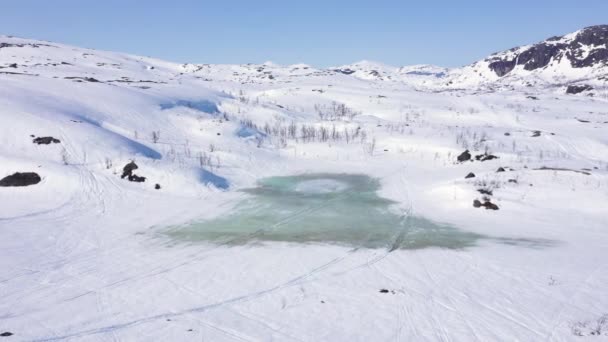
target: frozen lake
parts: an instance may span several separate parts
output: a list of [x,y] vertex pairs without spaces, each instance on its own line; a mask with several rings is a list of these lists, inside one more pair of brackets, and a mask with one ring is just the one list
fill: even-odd
[[423,218],[410,216],[395,209],[395,202],[378,196],[377,191],[381,185],[377,180],[364,175],[348,174],[306,174],[292,176],[267,178],[260,181],[257,187],[243,190],[249,196],[239,204],[230,214],[214,219],[173,228],[168,234],[175,239],[185,241],[205,241],[229,245],[270,242],[274,241],[298,243],[333,244],[354,247],[398,249],[416,249],[430,247],[439,247],[457,249],[474,245],[483,236],[467,232],[445,225],[434,223]]

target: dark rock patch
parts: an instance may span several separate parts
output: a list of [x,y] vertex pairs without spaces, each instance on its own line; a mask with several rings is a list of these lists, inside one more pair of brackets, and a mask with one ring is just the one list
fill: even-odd
[[25,172],[23,173],[17,172],[0,180],[0,187],[21,187],[33,185],[38,184],[41,180],[39,175],[33,172]]
[[128,176],[128,180],[132,182],[145,182],[146,178],[146,177],[139,176],[135,174],[133,174]]
[[13,333],[6,331],[8,332],[4,332],[0,334],[1,337],[8,337],[13,335]]
[[470,150],[465,150],[464,152],[460,154],[457,158],[458,162],[462,162],[467,161],[471,159],[471,155],[469,151]]
[[486,153],[478,155],[475,156],[475,159],[482,162],[491,160],[496,159],[498,159],[498,157],[494,155],[490,154]]
[[537,131],[533,131],[532,137],[540,137],[541,135],[541,131],[535,130]]
[[471,172],[465,176],[465,179],[473,178],[476,177],[474,173]]
[[506,171],[505,168],[501,167],[499,167],[496,172],[505,172]]
[[499,60],[492,62],[487,66],[493,71],[500,77],[504,76],[513,70],[516,65],[516,60]]
[[480,188],[482,189],[477,189],[478,192],[482,194],[492,196],[493,194],[492,190],[488,189],[486,189]]
[[569,94],[578,94],[582,92],[591,90],[594,88],[588,85],[569,85],[566,90],[566,93]]
[[94,83],[99,83],[100,81],[94,78],[90,77],[64,77],[64,79],[73,80],[77,82],[82,82],[84,81]]
[[137,169],[139,169],[138,168],[137,164],[133,161],[130,162],[124,166],[123,170],[123,174],[121,176],[122,179],[127,178],[129,181],[134,182],[145,182],[146,178],[147,177],[142,177],[137,175],[132,172]]
[[156,183],[158,184],[155,184],[155,188],[156,190],[160,190],[161,188],[160,184]]
[[133,161],[131,161],[123,167],[123,173],[121,176],[122,179],[131,175],[134,170],[138,169],[138,165]]
[[42,144],[47,145],[52,143],[54,144],[62,142],[60,140],[50,136],[46,137],[38,137],[34,139],[33,138],[33,143],[41,145]]
[[473,202],[473,206],[476,208],[484,207],[485,208],[488,210],[499,210],[499,207],[495,204],[489,201],[490,200],[485,200],[483,203],[480,201],[476,199]]

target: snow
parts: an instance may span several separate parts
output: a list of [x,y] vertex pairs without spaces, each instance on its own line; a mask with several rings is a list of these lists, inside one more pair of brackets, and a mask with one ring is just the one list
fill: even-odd
[[[356,71],[352,76],[302,65],[183,65],[155,59],[3,36],[0,43],[31,45],[0,48],[0,178],[18,171],[40,173],[43,182],[25,188],[0,188],[0,331],[12,331],[14,340],[39,341],[261,340],[334,341],[405,340],[554,340],[605,340],[607,325],[600,336],[590,334],[608,312],[606,249],[608,245],[608,101],[598,85],[591,96],[563,94],[566,81],[587,81],[605,73],[605,69],[571,72],[564,68],[559,85],[541,73],[494,80],[479,65],[446,71],[429,66],[391,67],[367,61],[346,66]],[[240,190],[253,187],[264,177],[312,174],[364,174],[379,180],[378,195],[395,202],[391,210],[405,216],[420,217],[486,237],[474,246],[460,249],[422,248],[409,250],[285,242],[225,246],[207,241],[180,242],[164,234],[165,229],[228,216],[248,195]],[[314,105],[328,105],[342,103],[360,115],[321,121]],[[341,139],[305,141],[300,133],[303,126],[339,131]],[[480,188],[493,190],[491,200],[501,208],[497,211],[473,208],[473,199],[481,199]],[[500,159],[457,163],[456,156],[468,148],[474,156],[487,150]],[[143,184],[121,179],[122,167],[133,159],[139,167],[134,173],[148,178]],[[314,192],[342,186],[332,181],[300,183],[300,190]],[[58,137],[60,144],[34,145],[30,135]],[[293,123],[297,128],[297,140],[280,134]],[[410,71],[428,71],[429,75],[406,75]],[[539,80],[533,88],[524,84],[535,77]],[[471,171],[476,178],[463,179]]]

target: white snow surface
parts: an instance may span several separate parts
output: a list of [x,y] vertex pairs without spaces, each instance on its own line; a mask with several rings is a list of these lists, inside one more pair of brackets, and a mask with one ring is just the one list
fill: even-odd
[[[394,68],[366,61],[343,67],[356,71],[350,75],[303,65],[182,65],[144,57],[85,49],[54,43],[2,36],[0,52],[0,178],[18,172],[37,172],[43,181],[29,187],[0,187],[0,330],[14,333],[7,341],[503,341],[607,341],[608,337],[608,96],[600,87],[592,94],[565,95],[563,87],[511,83],[506,87],[478,87],[476,83],[446,86],[446,78],[470,69],[448,70],[430,66]],[[359,173],[380,179],[382,196],[396,202],[392,210],[456,226],[460,229],[502,239],[459,250],[434,248],[401,250],[279,243],[233,246],[171,241],[161,233],[164,228],[228,214],[245,195],[238,190],[254,186],[260,178],[304,173]],[[340,139],[307,141],[300,135],[302,125],[338,131]],[[474,155],[488,152],[500,157],[490,161],[456,163],[456,157],[467,148]],[[148,178],[142,184],[121,179],[122,167],[132,159],[140,166],[134,173]],[[478,189],[492,189],[491,201],[501,208],[497,211],[472,207],[473,199],[483,199]],[[355,115],[321,119],[318,111],[325,112],[342,103]],[[54,136],[60,144],[34,145],[31,137]],[[296,138],[280,135],[291,123],[297,127]],[[302,191],[323,191],[324,183],[311,183]],[[476,178],[463,178],[472,171]]]

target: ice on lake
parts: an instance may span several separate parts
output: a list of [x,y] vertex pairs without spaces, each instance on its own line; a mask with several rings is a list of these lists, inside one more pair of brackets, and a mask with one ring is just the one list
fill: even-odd
[[435,247],[455,249],[472,246],[483,236],[463,231],[447,225],[438,224],[425,219],[400,213],[393,201],[378,196],[379,180],[363,175],[349,174],[305,174],[292,176],[267,178],[260,181],[257,187],[243,190],[248,196],[228,214],[214,219],[189,224],[171,229],[167,234],[177,240],[194,242],[201,241],[230,245],[277,242],[328,244],[367,248],[412,249]]

